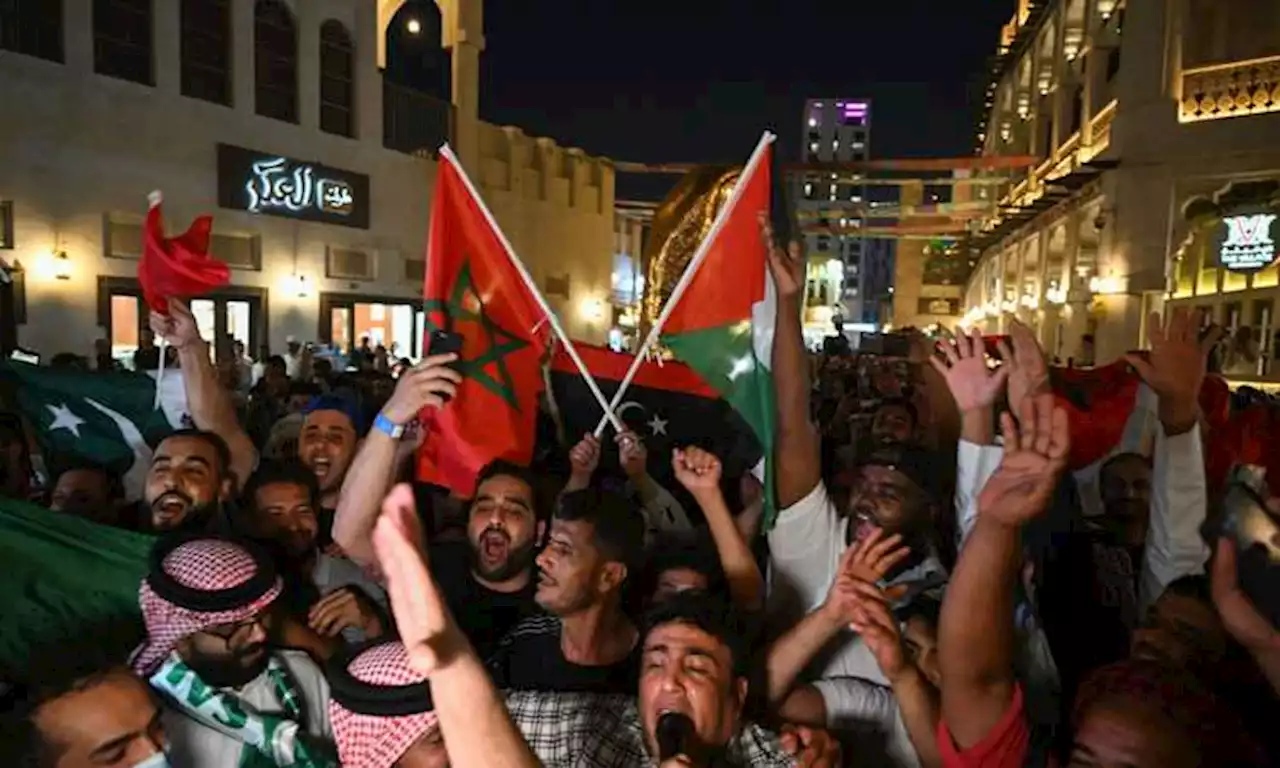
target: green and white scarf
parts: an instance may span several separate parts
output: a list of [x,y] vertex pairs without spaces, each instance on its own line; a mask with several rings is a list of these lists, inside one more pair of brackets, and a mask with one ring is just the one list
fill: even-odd
[[305,732],[305,719],[300,692],[288,669],[274,657],[269,657],[266,673],[288,717],[259,712],[232,693],[209,686],[173,652],[150,678],[149,683],[187,716],[204,725],[244,744],[239,763],[240,768],[340,768],[333,747],[318,743]]

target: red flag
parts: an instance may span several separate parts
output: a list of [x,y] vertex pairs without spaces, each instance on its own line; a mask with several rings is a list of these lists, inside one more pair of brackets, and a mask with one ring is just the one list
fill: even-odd
[[199,216],[183,235],[170,239],[165,237],[158,199],[149,210],[144,227],[142,256],[138,266],[138,278],[146,301],[151,310],[168,315],[168,299],[173,298],[187,298],[201,295],[229,282],[229,270],[226,265],[208,254],[212,221],[210,216]]
[[468,496],[474,491],[476,475],[484,465],[499,458],[526,465],[532,458],[539,395],[542,389],[541,362],[548,344],[544,312],[519,273],[498,232],[489,223],[479,200],[475,197],[451,153],[441,153],[430,215],[424,294],[427,333],[440,329],[461,335],[463,343],[458,367],[464,378],[456,396],[442,408],[422,415],[426,436],[418,456],[418,478]]

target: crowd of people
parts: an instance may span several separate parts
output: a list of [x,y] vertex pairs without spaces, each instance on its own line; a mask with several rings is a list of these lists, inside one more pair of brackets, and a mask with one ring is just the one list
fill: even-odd
[[[461,379],[448,354],[401,366],[370,353],[340,372],[298,344],[254,373],[240,350],[215,358],[182,300],[149,320],[181,369],[192,423],[156,444],[142,499],[126,504],[111,473],[80,465],[53,472],[47,490],[19,484],[32,465],[25,438],[6,440],[6,496],[41,496],[51,511],[156,535],[148,572],[138,587],[139,627],[127,648],[90,626],[10,674],[4,742],[14,765],[79,766],[571,766],[1245,766],[1278,764],[1280,748],[1271,725],[1280,688],[1280,633],[1254,605],[1237,578],[1238,548],[1206,483],[1199,391],[1216,338],[1183,312],[1151,320],[1150,350],[1128,358],[1157,402],[1159,424],[1151,454],[1119,453],[1105,459],[1092,506],[1066,467],[1072,429],[1049,388],[1050,367],[1031,330],[1016,323],[994,357],[978,334],[917,346],[906,360],[868,359],[842,349],[806,351],[800,323],[805,266],[797,251],[770,246],[769,266],[778,302],[772,370],[776,412],[771,497],[756,476],[726,477],[719,458],[696,444],[651,456],[637,433],[616,434],[621,476],[606,483],[602,441],[589,434],[545,441],[528,467],[495,459],[484,468],[469,499],[413,481],[419,415],[447,407]],[[668,461],[676,487],[662,487],[649,471]]]

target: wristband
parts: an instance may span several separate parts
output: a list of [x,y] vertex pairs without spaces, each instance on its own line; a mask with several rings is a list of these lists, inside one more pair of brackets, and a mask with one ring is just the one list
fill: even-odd
[[380,412],[376,417],[373,424],[374,428],[382,432],[393,439],[399,439],[403,434],[405,430],[404,425],[394,423],[384,414]]

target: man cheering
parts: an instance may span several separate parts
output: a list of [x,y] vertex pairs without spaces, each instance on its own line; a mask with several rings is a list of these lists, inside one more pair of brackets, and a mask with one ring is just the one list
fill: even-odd
[[231,765],[319,767],[337,765],[329,739],[330,731],[327,710],[329,689],[320,670],[301,652],[273,650],[268,643],[273,623],[270,609],[283,589],[268,557],[247,544],[210,536],[175,535],[159,539],[152,552],[150,572],[139,589],[139,599],[148,637],[132,656],[131,665],[166,701],[165,725],[175,764],[199,768],[220,768]]
[[[454,617],[483,659],[507,631],[525,616],[535,613],[533,559],[544,529],[535,492],[536,479],[526,468],[497,460],[481,471],[469,511],[467,544],[433,544],[430,562]],[[375,566],[371,537],[382,497],[392,486],[405,429],[423,408],[438,407],[455,394],[460,375],[448,366],[457,356],[451,354],[431,356],[400,377],[394,393],[363,440],[344,481],[333,528],[334,540],[347,556],[365,566]]]

